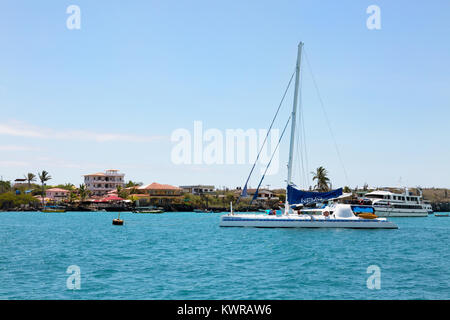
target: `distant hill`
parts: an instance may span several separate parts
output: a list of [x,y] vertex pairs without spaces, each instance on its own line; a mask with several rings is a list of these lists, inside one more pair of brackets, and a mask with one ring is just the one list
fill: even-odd
[[450,202],[450,189],[440,188],[431,188],[427,189],[423,189],[423,193],[424,199],[433,202]]

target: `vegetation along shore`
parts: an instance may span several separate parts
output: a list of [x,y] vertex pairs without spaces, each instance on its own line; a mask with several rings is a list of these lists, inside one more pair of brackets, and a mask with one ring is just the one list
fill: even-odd
[[[0,211],[37,211],[47,207],[60,207],[67,211],[132,211],[138,208],[158,208],[167,212],[183,212],[199,210],[206,212],[221,212],[229,210],[229,203],[233,202],[234,209],[238,211],[254,211],[282,207],[286,196],[284,189],[261,189],[257,191],[253,189],[248,190],[249,195],[259,192],[255,201],[251,201],[252,197],[238,199],[242,191],[241,188],[216,188],[212,186],[183,186],[179,187],[156,183],[145,185],[143,183],[123,180],[124,174],[118,174],[116,170],[109,170],[112,176],[118,176],[117,180],[122,179],[123,183],[109,184],[103,184],[100,189],[92,189],[102,183],[114,180],[105,173],[99,173],[85,176],[85,183],[77,186],[71,183],[51,185],[52,176],[45,170],[36,174],[28,173],[14,181],[0,181]],[[422,188],[423,197],[432,204],[433,211],[440,212],[450,212],[450,190],[445,188]],[[331,185],[325,169],[321,167],[314,172],[313,181],[315,185],[312,190],[326,191]],[[356,195],[374,190],[366,184],[361,188],[344,186],[344,192],[350,192]],[[420,190],[410,187],[408,191],[418,194]],[[384,188],[394,192],[397,188]],[[91,177],[96,183],[90,184]],[[103,194],[97,191],[105,189]],[[105,186],[109,186],[109,190]]]

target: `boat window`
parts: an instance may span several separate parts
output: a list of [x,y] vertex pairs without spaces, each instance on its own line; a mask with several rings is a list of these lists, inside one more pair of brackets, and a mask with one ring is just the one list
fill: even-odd
[[394,204],[393,206],[394,208],[403,209],[423,209],[422,206],[418,205],[399,204]]
[[368,198],[379,199],[383,199],[383,195],[374,194],[370,195],[372,194],[367,194],[364,196]]

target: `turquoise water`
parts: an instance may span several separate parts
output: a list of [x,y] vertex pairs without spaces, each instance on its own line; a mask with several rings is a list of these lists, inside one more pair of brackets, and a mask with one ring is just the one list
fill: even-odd
[[[450,219],[431,216],[424,218],[391,218],[399,225],[399,230],[305,229],[278,229],[222,228],[218,226],[220,214],[184,213],[165,213],[160,215],[121,213],[125,226],[114,226],[110,223],[117,214],[72,212],[64,213],[2,212],[0,230],[0,299],[450,299],[450,252],[449,248]],[[66,271],[70,265],[78,265],[81,271],[81,290],[67,290],[66,281],[69,276]],[[366,272],[369,265],[378,265],[381,271],[381,290],[369,290],[365,282],[370,275]]]

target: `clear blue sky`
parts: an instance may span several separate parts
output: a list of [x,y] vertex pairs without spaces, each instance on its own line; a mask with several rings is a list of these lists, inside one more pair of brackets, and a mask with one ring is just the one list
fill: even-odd
[[[348,177],[344,175],[309,74],[305,72],[303,86],[309,172],[322,164],[328,169],[334,186],[356,185],[386,186],[401,185],[432,187],[450,187],[450,40],[450,1],[263,1],[71,1],[1,1],[0,9],[0,175],[9,180],[44,169],[50,172],[53,184],[69,182],[80,185],[83,174],[115,168],[125,172],[126,178],[149,183],[154,181],[176,185],[201,183],[233,187],[242,185],[251,165],[174,165],[171,161],[171,133],[178,128],[192,129],[194,120],[201,120],[205,129],[267,128],[295,64],[297,42],[303,41],[329,117]],[[288,144],[286,139],[281,146],[280,174],[267,177],[265,184],[283,187]],[[81,30],[66,29],[67,7],[72,3],[81,7]],[[373,3],[381,8],[381,30],[368,30],[366,8]],[[293,99],[290,94],[282,110],[282,119],[286,119]],[[257,175],[251,185],[257,185]],[[281,120],[276,126],[281,129]]]

